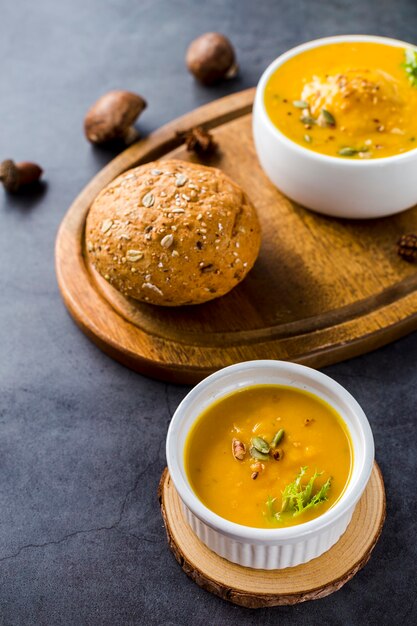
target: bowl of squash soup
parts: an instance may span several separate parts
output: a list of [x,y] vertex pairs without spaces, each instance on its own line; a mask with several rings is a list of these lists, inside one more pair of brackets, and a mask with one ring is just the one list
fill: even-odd
[[241,363],[221,369],[194,387],[177,408],[168,431],[166,449],[168,469],[181,501],[185,517],[194,532],[205,545],[223,558],[243,566],[260,569],[279,569],[299,565],[319,556],[332,547],[346,530],[356,505],[368,483],[374,460],[373,436],[366,416],[356,400],[341,385],[322,373],[307,367],[283,361],[261,360]]
[[253,114],[253,133],[257,154],[262,167],[273,184],[295,202],[321,213],[344,218],[372,218],[394,214],[417,204],[417,187],[414,183],[417,161],[417,48],[408,43],[388,38],[364,35],[330,37],[309,42],[287,51],[270,64],[261,77],[256,91]]

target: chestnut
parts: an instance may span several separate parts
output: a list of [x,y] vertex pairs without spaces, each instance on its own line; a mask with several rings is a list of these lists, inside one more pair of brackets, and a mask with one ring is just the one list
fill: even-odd
[[0,181],[3,185],[6,191],[13,193],[17,192],[21,187],[35,183],[41,178],[43,171],[39,165],[31,162],[23,162],[15,163],[12,159],[7,159],[0,163]]

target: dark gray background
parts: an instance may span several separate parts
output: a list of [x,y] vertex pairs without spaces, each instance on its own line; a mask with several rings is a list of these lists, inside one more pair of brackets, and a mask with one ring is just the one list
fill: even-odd
[[[369,416],[375,434],[377,458],[384,473],[388,495],[388,519],[370,563],[342,590],[328,598],[293,607],[253,611],[235,607],[199,589],[182,572],[167,547],[156,496],[158,480],[165,463],[164,442],[170,416],[188,388],[152,381],[128,370],[106,357],[76,328],[62,304],[54,275],[54,239],[60,222],[72,200],[95,173],[112,157],[111,152],[94,149],[86,142],[81,131],[84,112],[97,97],[111,88],[129,88],[145,96],[150,104],[138,126],[145,133],[213,98],[254,85],[266,65],[289,46],[324,35],[353,32],[389,35],[417,43],[417,5],[414,0],[346,1],[284,0],[197,1],[151,0],[37,0],[0,2],[0,157],[37,161],[44,167],[47,187],[43,194],[8,197],[0,193],[0,624],[117,624],[218,625],[294,624],[298,625],[411,624],[417,619],[416,590],[416,466],[417,334],[363,357],[324,369],[353,393]],[[191,39],[207,30],[220,30],[232,37],[242,70],[239,79],[212,89],[198,87],[184,69],[184,50]]]

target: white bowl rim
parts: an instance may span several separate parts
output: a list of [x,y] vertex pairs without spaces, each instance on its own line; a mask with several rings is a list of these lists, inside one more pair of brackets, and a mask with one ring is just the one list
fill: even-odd
[[390,163],[415,158],[417,150],[417,146],[400,154],[372,159],[345,159],[339,156],[325,155],[298,144],[279,130],[272,121],[265,108],[264,95],[266,84],[275,70],[291,58],[307,50],[336,43],[351,42],[368,42],[379,43],[396,47],[410,48],[417,51],[417,45],[393,38],[375,35],[353,34],[351,35],[337,35],[315,39],[296,46],[283,53],[270,63],[263,73],[258,83],[256,90],[255,100],[270,132],[291,149],[298,153],[313,159],[333,164],[337,163],[347,167],[373,167],[380,166]]
[[[325,530],[332,525],[354,507],[361,496],[368,482],[374,464],[374,440],[370,425],[364,412],[358,403],[346,389],[330,377],[315,369],[292,362],[276,360],[253,360],[239,363],[223,368],[212,374],[196,385],[186,396],[175,411],[168,429],[166,444],[167,463],[171,478],[178,493],[185,506],[199,519],[215,530],[229,537],[254,543],[271,544],[290,540],[298,540]],[[182,414],[200,393],[222,378],[224,374],[253,368],[254,367],[266,367],[291,374],[303,373],[313,383],[321,383],[335,393],[348,404],[356,418],[364,441],[364,454],[362,459],[357,459],[354,453],[354,463],[362,464],[362,469],[346,499],[346,490],[337,502],[324,513],[313,520],[289,527],[269,529],[245,526],[225,519],[212,511],[199,500],[188,481],[183,478],[185,471],[183,458],[179,459],[176,453],[176,431],[181,421]],[[198,413],[192,423],[200,417]]]

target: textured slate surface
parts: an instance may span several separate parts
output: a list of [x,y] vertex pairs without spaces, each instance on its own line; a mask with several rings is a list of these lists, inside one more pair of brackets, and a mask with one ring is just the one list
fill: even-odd
[[[259,625],[276,623],[302,625],[410,624],[417,621],[416,588],[416,476],[417,334],[376,352],[324,370],[350,389],[367,412],[375,433],[377,456],[385,477],[388,496],[388,516],[384,532],[368,566],[340,591],[327,599],[293,607],[251,611],[232,606],[199,589],[182,572],[167,548],[156,496],[157,483],[164,464],[164,440],[170,416],[187,389],[148,380],[116,364],[94,347],[73,324],[61,302],[54,275],[53,246],[58,225],[73,197],[112,156],[111,152],[94,149],[84,140],[81,129],[84,112],[99,95],[111,88],[135,89],[150,101],[139,126],[145,133],[211,99],[255,84],[266,64],[287,47],[315,37],[345,32],[369,32],[402,38],[416,43],[417,7],[413,0],[362,2],[302,0],[225,2],[94,0],[20,2],[2,2],[0,21],[0,156],[38,161],[46,170],[47,186],[43,194],[7,198],[0,192],[0,621],[4,625],[36,624]],[[212,89],[198,88],[184,69],[183,58],[187,42],[205,30],[222,30],[234,40],[242,70],[239,79]]]

